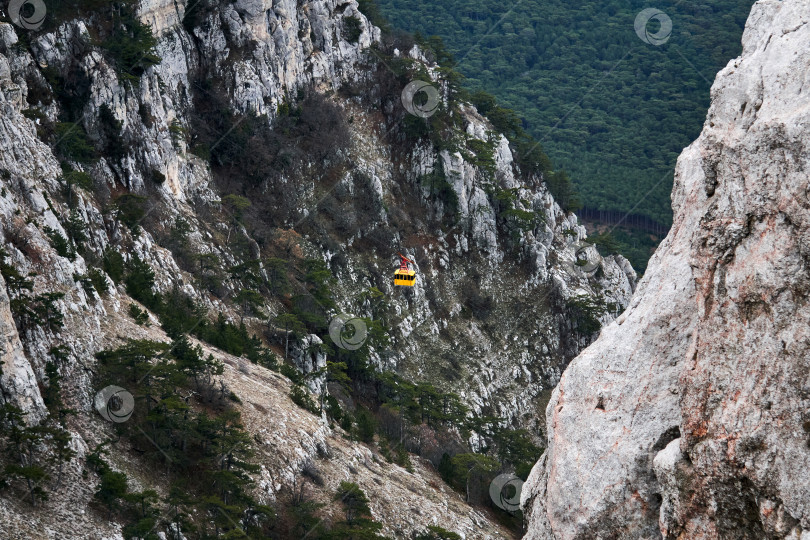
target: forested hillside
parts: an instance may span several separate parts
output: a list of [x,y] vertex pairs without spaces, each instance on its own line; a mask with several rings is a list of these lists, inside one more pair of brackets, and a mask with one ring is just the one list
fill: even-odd
[[[740,37],[753,0],[718,0],[710,3],[691,1],[660,1],[654,6],[671,17],[673,29],[670,39],[659,47],[643,42],[634,31],[635,17],[649,3],[638,0],[571,1],[567,0],[518,0],[514,2],[486,0],[379,0],[381,10],[396,26],[412,32],[442,36],[470,90],[486,90],[524,118],[526,130],[539,140],[557,169],[567,169],[581,193],[582,202],[587,209],[639,214],[666,226],[671,222],[670,194],[674,164],[678,153],[699,134],[709,102],[709,86],[717,71],[740,52]],[[658,23],[651,21],[649,31],[656,32]]]

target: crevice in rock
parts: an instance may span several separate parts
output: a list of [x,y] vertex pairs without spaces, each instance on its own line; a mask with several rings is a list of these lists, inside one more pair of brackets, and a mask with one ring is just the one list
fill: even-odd
[[679,426],[672,426],[660,435],[658,439],[652,448],[653,452],[658,452],[662,450],[672,441],[681,437],[681,434]]

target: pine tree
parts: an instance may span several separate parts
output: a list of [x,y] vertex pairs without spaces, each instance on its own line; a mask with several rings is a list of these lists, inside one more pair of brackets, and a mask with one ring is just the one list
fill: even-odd
[[[47,493],[42,485],[50,478],[44,467],[39,461],[41,446],[44,442],[49,430],[43,426],[27,426],[23,411],[18,407],[5,401],[0,408],[0,426],[3,430],[0,434],[0,444],[2,448],[2,455],[8,456],[9,460],[4,466],[0,480],[0,487],[10,487],[15,480],[20,480],[24,482],[26,489],[25,497],[30,497],[32,505],[36,505],[38,500],[47,500]],[[0,378],[3,370],[0,369]]]
[[291,313],[282,313],[275,318],[275,323],[284,329],[285,337],[285,360],[287,360],[289,356],[289,339],[291,334],[297,339],[301,337],[306,333],[306,329],[300,319],[295,315]]
[[126,494],[128,484],[126,475],[124,473],[112,471],[107,466],[101,474],[100,483],[93,497],[108,509],[108,517],[111,517],[113,512],[120,507],[120,502]]
[[158,306],[159,298],[154,292],[153,288],[155,284],[155,274],[151,267],[136,254],[134,254],[126,266],[126,276],[124,280],[127,294],[147,307],[154,310]]
[[334,499],[341,502],[344,506],[347,523],[351,524],[360,517],[370,515],[369,501],[366,495],[356,483],[342,481],[340,484]]

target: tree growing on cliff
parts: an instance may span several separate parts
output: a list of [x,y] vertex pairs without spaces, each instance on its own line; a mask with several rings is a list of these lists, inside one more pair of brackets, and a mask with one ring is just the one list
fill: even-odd
[[282,313],[275,317],[275,324],[284,330],[285,355],[284,357],[286,361],[289,356],[289,343],[291,335],[296,339],[299,339],[306,334],[306,328],[299,318],[294,313]]
[[362,490],[356,483],[345,481],[341,482],[333,499],[338,501],[343,505],[345,513],[345,521],[336,523],[326,538],[343,539],[372,540],[385,538],[377,534],[382,528],[381,524],[374,522],[371,518],[371,512],[368,498]]
[[34,326],[40,327],[54,332],[60,330],[64,324],[64,316],[56,303],[64,297],[64,293],[44,293],[34,296],[23,294],[10,300],[10,308],[21,330],[25,330]]
[[463,487],[466,494],[466,499],[468,503],[478,502],[473,499],[479,498],[483,490],[483,486],[488,482],[500,466],[497,460],[486,455],[471,453],[458,454],[452,458],[453,474],[452,478],[454,484],[458,487]]
[[131,232],[134,236],[138,235],[140,223],[146,214],[146,206],[147,198],[143,196],[132,193],[124,193],[114,200],[113,207],[116,219],[128,227]]
[[113,9],[113,33],[103,44],[104,48],[112,58],[119,74],[122,78],[137,81],[146,69],[161,62],[161,58],[154,53],[154,49],[157,44],[157,40],[153,34],[150,25],[142,23],[136,15],[135,8],[126,2],[117,3],[117,9]]
[[50,478],[42,461],[42,445],[46,442],[47,429],[43,426],[28,426],[21,408],[5,401],[0,408],[0,425],[3,429],[0,444],[2,455],[7,456],[0,477],[0,489],[5,489],[11,487],[15,481],[21,481],[26,485],[22,492],[24,498],[29,498],[33,506],[39,501],[47,500],[48,496],[43,484]]
[[252,315],[260,319],[266,319],[268,315],[263,311],[264,297],[257,291],[252,289],[242,288],[234,297],[234,302],[240,307],[240,325],[242,325],[246,316]]

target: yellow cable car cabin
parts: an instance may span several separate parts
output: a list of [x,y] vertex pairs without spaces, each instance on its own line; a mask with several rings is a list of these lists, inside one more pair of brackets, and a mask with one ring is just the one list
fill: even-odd
[[408,286],[412,287],[415,283],[415,271],[411,270],[400,270],[395,271],[394,284],[400,286]]
[[412,263],[414,262],[400,254],[399,255],[401,260],[399,269],[395,272],[394,279],[394,286],[404,286],[413,287],[415,283],[415,271],[409,268],[408,263]]

